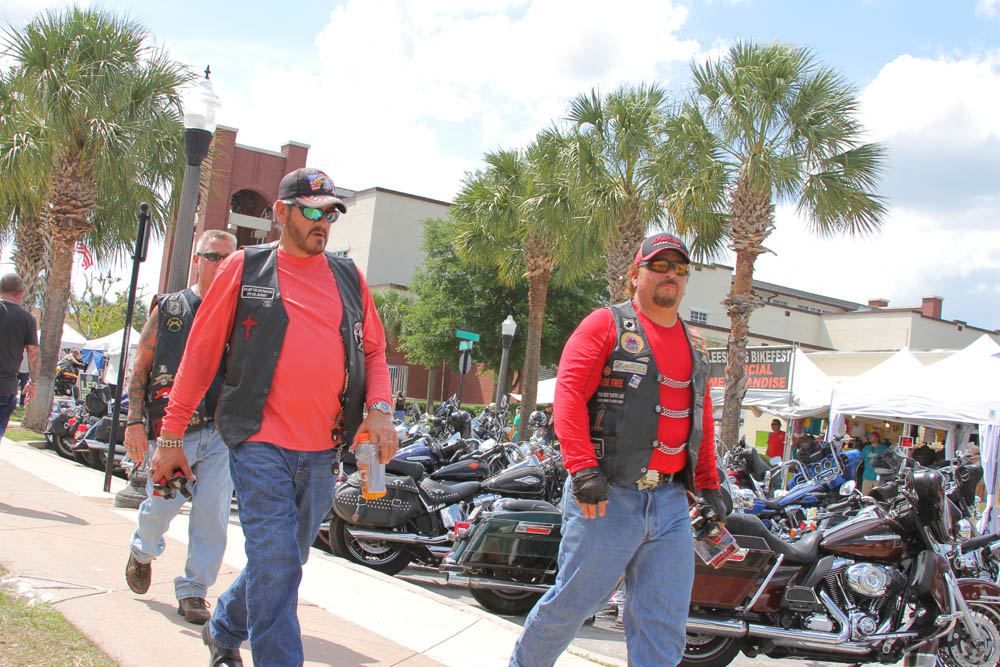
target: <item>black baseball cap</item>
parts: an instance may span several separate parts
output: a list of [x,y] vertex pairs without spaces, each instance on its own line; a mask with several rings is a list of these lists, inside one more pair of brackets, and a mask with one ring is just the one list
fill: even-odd
[[346,206],[342,200],[337,197],[332,179],[322,170],[311,168],[299,168],[285,175],[280,182],[278,192],[278,200],[290,200],[307,207],[322,208],[332,205],[336,206],[342,213],[346,213]]
[[685,243],[677,236],[667,233],[660,233],[647,237],[643,242],[635,257],[634,264],[637,267],[641,262],[648,261],[660,252],[667,250],[675,250],[682,254],[686,261],[690,261],[689,251]]

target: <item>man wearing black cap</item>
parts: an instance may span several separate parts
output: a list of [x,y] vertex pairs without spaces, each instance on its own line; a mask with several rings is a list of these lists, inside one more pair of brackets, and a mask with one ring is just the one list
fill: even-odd
[[220,596],[211,620],[204,625],[203,638],[212,652],[211,665],[242,665],[239,646],[249,638],[255,665],[302,665],[304,660],[297,610],[297,591],[309,549],[332,502],[334,453],[347,443],[356,444],[356,434],[368,432],[384,463],[392,459],[398,445],[391,417],[391,393],[384,332],[366,282],[352,260],[324,252],[330,226],[347,210],[328,175],[317,169],[298,169],[283,177],[272,211],[284,230],[279,243],[241,248],[224,261],[196,316],[170,396],[150,474],[157,480],[177,468],[194,479],[180,446],[183,430],[209,385],[227,344],[226,373],[215,414],[216,428],[230,449],[230,468],[246,543],[247,565],[230,588]]
[[639,249],[629,276],[632,300],[595,311],[585,318],[567,342],[559,364],[555,403],[555,425],[567,469],[570,473],[563,502],[563,520],[557,581],[530,613],[510,660],[513,667],[552,666],[587,617],[604,607],[624,571],[626,596],[624,623],[630,665],[676,665],[683,657],[686,621],[695,564],[686,490],[696,491],[724,517],[716,467],[711,403],[707,385],[707,361],[704,345],[677,316],[690,271],[688,247],[677,237],[663,232],[646,238]]

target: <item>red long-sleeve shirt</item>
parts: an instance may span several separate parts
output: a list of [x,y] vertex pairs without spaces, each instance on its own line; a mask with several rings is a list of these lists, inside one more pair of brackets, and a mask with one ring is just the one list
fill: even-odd
[[[248,440],[266,442],[296,451],[316,451],[332,447],[331,431],[341,410],[340,399],[344,384],[345,351],[339,328],[342,314],[342,299],[324,254],[302,258],[277,249],[278,284],[288,319],[286,332],[263,413],[262,427]],[[169,400],[162,428],[166,431],[183,433],[193,411],[210,384],[232,331],[244,261],[244,251],[236,251],[221,264],[195,318]],[[383,328],[364,277],[359,270],[364,317],[363,331],[365,354],[366,402],[391,401],[391,382],[385,355],[385,338]]]
[[[616,328],[611,310],[603,308],[593,312],[584,319],[565,344],[559,364],[554,401],[555,425],[565,464],[570,473],[598,465],[593,445],[590,439],[587,403],[598,387],[605,364],[615,346]],[[652,322],[636,308],[659,373],[680,381],[689,380],[692,370],[690,346],[680,322],[671,327],[665,327]],[[702,428],[703,437],[695,473],[696,487],[700,489],[719,489],[714,443],[714,427],[711,398],[706,387]],[[690,418],[676,418],[660,416],[657,439],[671,448],[686,442],[690,429]],[[660,404],[672,410],[686,410],[691,408],[691,387],[675,388],[660,383]],[[654,449],[648,468],[670,474],[682,470],[686,461],[686,451],[671,456]]]

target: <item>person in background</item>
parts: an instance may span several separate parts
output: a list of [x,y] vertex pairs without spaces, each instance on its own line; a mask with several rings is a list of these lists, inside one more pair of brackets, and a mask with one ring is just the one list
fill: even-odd
[[775,418],[771,423],[771,431],[768,436],[767,443],[767,455],[772,466],[779,464],[784,456],[784,449],[786,438],[786,434],[781,429],[781,421]]
[[406,412],[406,401],[402,391],[397,391],[397,392],[394,398],[394,419],[405,420]]
[[26,350],[22,356],[22,360],[18,375],[18,383],[19,405],[23,407],[25,403],[25,389],[31,377],[30,368]]
[[916,462],[925,467],[933,467],[936,455],[935,451],[925,442],[920,442],[912,449],[911,456]]
[[864,463],[864,471],[862,477],[862,493],[869,496],[871,491],[876,485],[879,477],[875,471],[875,462],[881,454],[887,451],[887,446],[882,443],[879,431],[873,430],[869,437],[869,444],[865,446],[862,452],[862,460]]
[[34,397],[39,368],[37,329],[34,317],[20,305],[25,289],[22,279],[16,273],[9,273],[0,278],[0,438],[4,434],[10,418],[18,404],[18,375],[22,360],[27,354],[32,378],[24,388],[25,402],[29,402]]

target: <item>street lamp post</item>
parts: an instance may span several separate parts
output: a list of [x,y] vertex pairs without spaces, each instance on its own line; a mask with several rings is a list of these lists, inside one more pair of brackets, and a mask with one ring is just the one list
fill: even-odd
[[216,115],[221,105],[209,79],[210,68],[206,67],[205,76],[184,99],[184,149],[187,162],[184,173],[180,200],[174,231],[166,292],[177,292],[187,287],[194,230],[194,220],[197,204],[202,162],[207,155],[216,125]]
[[504,394],[508,361],[509,351],[514,334],[516,330],[516,323],[511,314],[501,323],[502,343],[502,353],[499,376],[494,400],[498,408],[501,404],[501,398]]

